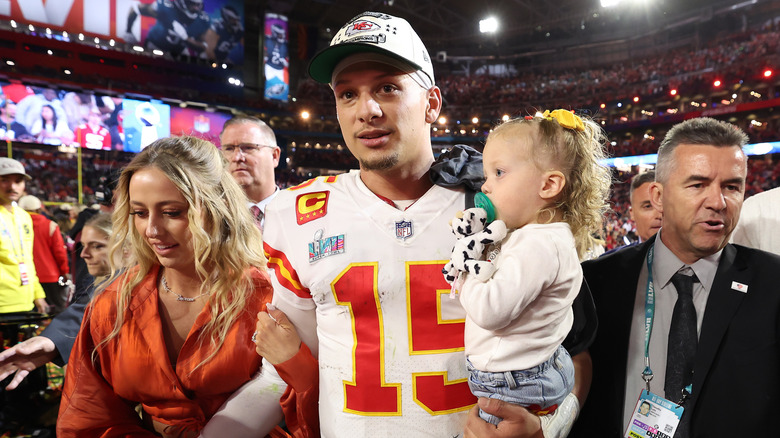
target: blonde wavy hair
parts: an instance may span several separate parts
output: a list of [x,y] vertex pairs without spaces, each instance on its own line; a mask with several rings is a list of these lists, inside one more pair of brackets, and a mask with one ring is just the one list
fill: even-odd
[[[189,205],[187,215],[195,258],[195,269],[201,281],[200,294],[210,290],[209,305],[212,317],[201,332],[199,340],[201,346],[207,343],[212,350],[196,368],[213,358],[223,344],[229,329],[239,316],[253,291],[250,267],[264,268],[267,261],[262,251],[262,237],[247,207],[247,197],[226,168],[226,163],[219,151],[212,143],[193,137],[183,136],[160,139],[152,143],[136,156],[120,175],[115,194],[115,209],[112,216],[114,225],[110,243],[111,281],[102,284],[100,292],[114,280],[119,281],[116,302],[117,316],[113,329],[108,336],[97,344],[96,350],[118,335],[121,329],[133,290],[159,262],[155,254],[132,222],[129,192],[130,181],[136,172],[151,167],[161,170],[179,190]],[[120,259],[126,241],[131,244],[131,261],[118,265],[113,261]]]
[[606,157],[606,137],[601,127],[593,121],[583,117],[584,130],[580,131],[562,127],[555,118],[529,117],[511,119],[498,126],[489,134],[488,139],[498,136],[511,139],[516,130],[522,126],[530,126],[534,129],[532,137],[538,141],[529,148],[533,159],[538,168],[544,171],[550,170],[547,166],[552,165],[565,176],[566,181],[563,191],[557,198],[554,204],[539,211],[537,217],[541,223],[545,222],[542,217],[549,214],[548,223],[554,219],[557,211],[571,228],[579,258],[583,259],[591,248],[599,242],[597,237],[602,233],[604,216],[609,207],[607,202],[612,181],[611,171],[598,162]]

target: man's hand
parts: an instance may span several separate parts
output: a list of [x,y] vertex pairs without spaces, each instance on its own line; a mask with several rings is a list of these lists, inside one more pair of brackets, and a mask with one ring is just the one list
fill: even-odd
[[43,336],[37,336],[15,345],[7,350],[0,353],[0,380],[4,379],[11,374],[15,372],[15,376],[5,389],[12,390],[16,388],[30,372],[43,365],[57,358],[58,354],[55,344],[50,339]]
[[[524,407],[495,399],[479,398],[478,403],[469,413],[464,435],[465,438],[489,437],[536,438],[544,438],[539,417],[531,413]],[[504,419],[497,426],[486,422],[480,418],[478,412],[479,408],[488,413]]]
[[297,354],[300,349],[301,344],[301,340],[295,328],[283,312],[268,304],[267,308],[268,312],[261,312],[257,314],[258,320],[256,326],[255,344],[257,353],[274,365],[285,362]]
[[48,313],[50,307],[46,301],[45,298],[39,298],[34,300],[34,304],[36,308],[37,312],[45,314]]

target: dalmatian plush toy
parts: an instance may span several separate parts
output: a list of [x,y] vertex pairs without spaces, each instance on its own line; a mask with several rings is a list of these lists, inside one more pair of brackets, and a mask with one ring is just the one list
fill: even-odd
[[507,231],[505,223],[499,219],[488,223],[486,210],[479,208],[471,208],[457,214],[450,224],[451,229],[458,239],[453,249],[450,260],[444,267],[442,271],[447,282],[454,285],[460,279],[460,274],[464,272],[474,276],[480,281],[487,281],[493,274],[496,268],[491,260],[485,260],[484,251],[488,245],[499,242],[505,238]]

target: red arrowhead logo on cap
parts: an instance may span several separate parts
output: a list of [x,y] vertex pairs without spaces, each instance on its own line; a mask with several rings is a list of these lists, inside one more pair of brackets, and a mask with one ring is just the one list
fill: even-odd
[[382,27],[377,24],[373,22],[369,21],[359,21],[354,23],[347,29],[346,34],[348,36],[354,35],[358,33],[371,31],[380,29]]

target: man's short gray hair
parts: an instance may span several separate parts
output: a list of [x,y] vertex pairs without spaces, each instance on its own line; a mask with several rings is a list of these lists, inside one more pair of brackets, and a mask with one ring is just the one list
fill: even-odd
[[704,145],[719,147],[732,147],[737,146],[741,148],[747,144],[749,140],[748,136],[738,127],[729,123],[706,117],[701,117],[688,120],[678,124],[671,128],[662,141],[658,151],[658,157],[656,167],[656,181],[665,182],[674,168],[673,155],[674,150],[681,144]]

